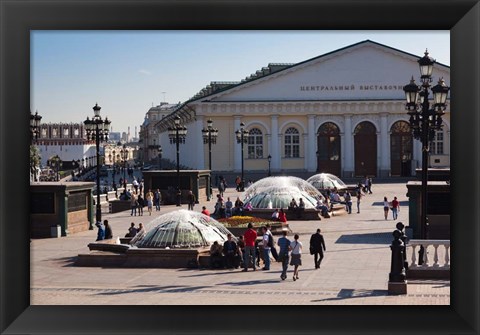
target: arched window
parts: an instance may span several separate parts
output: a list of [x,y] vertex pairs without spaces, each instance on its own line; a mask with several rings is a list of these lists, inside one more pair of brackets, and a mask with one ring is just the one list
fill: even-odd
[[260,129],[256,128],[252,128],[249,132],[247,150],[248,153],[247,156],[250,159],[256,159],[263,158],[263,135]]
[[300,139],[299,132],[296,128],[290,127],[285,132],[285,157],[288,158],[296,158],[300,157]]

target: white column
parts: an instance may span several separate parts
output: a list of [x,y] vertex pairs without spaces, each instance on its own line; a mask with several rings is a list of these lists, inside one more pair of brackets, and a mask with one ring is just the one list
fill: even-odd
[[308,118],[307,128],[308,134],[308,146],[305,147],[305,164],[307,168],[307,171],[312,172],[316,172],[316,149],[317,145],[316,144],[315,121],[315,115],[309,113]]
[[207,150],[203,142],[202,131],[204,127],[204,115],[197,115],[196,120],[194,124],[195,132],[191,142],[195,143],[193,147],[196,147],[196,152],[191,156],[194,160],[191,166],[196,166],[196,168],[201,170],[204,169],[208,169],[208,161],[206,167],[205,162],[205,150]]
[[391,171],[389,162],[390,158],[389,143],[390,143],[388,127],[387,120],[387,114],[381,114],[380,117],[381,121],[380,122],[380,161],[379,168],[380,172],[384,172]]
[[342,144],[344,141],[344,152],[342,156],[346,158],[343,163],[343,170],[349,174],[344,177],[351,177],[350,173],[354,171],[354,167],[353,160],[354,156],[353,145],[352,120],[352,115],[346,114],[344,117],[344,122],[345,126],[343,139],[342,140]]
[[415,162],[412,163],[412,174],[415,175],[415,169],[417,168],[421,168],[422,160],[422,146],[420,141],[414,138],[413,141],[413,155]]
[[[234,133],[230,136],[234,136],[233,142],[234,150],[233,149],[234,157],[234,171],[236,172],[240,172],[241,170],[241,144],[237,142],[235,133]],[[241,117],[242,116],[234,116],[234,128],[233,130],[234,132],[240,129]]]
[[304,169],[308,171],[309,166],[308,165],[308,160],[309,162],[308,156],[309,148],[313,145],[309,145],[309,139],[308,134],[303,134],[304,148],[305,152],[304,157]]
[[276,171],[280,171],[281,169],[281,157],[282,155],[280,149],[279,138],[278,115],[272,115],[271,118],[271,142],[270,153],[272,157],[271,166],[271,170]]

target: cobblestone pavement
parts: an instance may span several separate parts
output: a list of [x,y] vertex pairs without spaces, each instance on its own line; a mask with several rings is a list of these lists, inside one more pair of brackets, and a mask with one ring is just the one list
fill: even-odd
[[[396,195],[403,205],[398,219],[408,226],[407,187],[403,184],[375,184],[373,190],[374,194],[363,197],[360,213],[347,214],[317,221],[289,221],[291,229],[300,235],[304,248],[298,281],[292,281],[292,267],[286,281],[280,279],[281,267],[280,263],[272,263],[270,271],[241,272],[241,270],[174,269],[75,267],[73,263],[78,253],[88,253],[87,244],[95,240],[96,230],[83,232],[56,239],[43,239],[31,240],[31,305],[76,305],[89,304],[148,305],[169,304],[293,304],[298,304],[359,305],[450,305],[450,281],[434,281],[412,282],[408,284],[408,294],[399,296],[389,296],[387,292],[390,263],[390,251],[391,235],[397,221],[383,219],[383,195],[391,199]],[[179,209],[174,206],[162,206],[161,211],[148,215],[133,217],[127,212],[103,215],[112,225],[114,236],[124,236],[131,221],[147,223],[162,214]],[[320,270],[315,270],[312,257],[308,252],[309,237],[317,228],[321,228],[326,241],[327,250]],[[200,211],[203,204],[213,209],[214,202],[205,202],[195,206],[195,211]],[[240,194],[229,188],[226,195],[234,199]]]

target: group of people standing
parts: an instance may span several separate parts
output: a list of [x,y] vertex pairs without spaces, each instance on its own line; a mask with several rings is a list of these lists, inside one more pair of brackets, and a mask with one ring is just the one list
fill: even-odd
[[129,196],[131,211],[131,216],[137,216],[137,210],[139,216],[143,216],[143,209],[146,205],[148,210],[149,215],[152,215],[153,207],[155,205],[156,211],[160,211],[160,206],[162,197],[159,188],[154,192],[149,189],[144,198],[141,193],[137,194],[133,193],[130,193]]
[[[282,235],[277,242],[279,249],[278,254],[276,248],[274,238],[268,226],[262,227],[262,240],[263,258],[264,266],[261,270],[269,271],[271,266],[270,257],[270,253],[277,262],[282,262],[282,272],[280,278],[284,281],[287,277],[287,273],[289,265],[294,267],[293,272],[293,281],[299,280],[299,268],[302,264],[302,258],[303,244],[299,239],[299,235],[295,234],[293,240],[288,239],[288,230],[283,230]],[[250,267],[255,271],[259,264],[256,260],[257,244],[256,246],[257,237],[257,233],[253,228],[252,224],[250,223],[247,230],[239,241],[239,243],[244,244],[243,261],[243,272],[247,272]],[[310,254],[314,255],[314,263],[315,269],[319,269],[324,256],[324,251],[326,250],[324,238],[319,228],[316,233],[311,236],[310,241]]]

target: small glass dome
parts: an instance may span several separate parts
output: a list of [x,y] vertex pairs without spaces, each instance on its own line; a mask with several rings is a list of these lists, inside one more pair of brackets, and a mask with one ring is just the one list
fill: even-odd
[[268,177],[258,181],[249,187],[245,193],[245,204],[250,203],[253,208],[287,208],[293,197],[298,204],[300,197],[305,201],[305,208],[315,208],[318,199],[323,199],[322,194],[310,184],[301,178],[289,176],[281,176],[279,177]]
[[348,188],[347,187],[347,186],[341,179],[336,176],[332,174],[324,173],[320,173],[312,176],[306,181],[309,183],[317,189],[320,190],[334,189],[335,188],[339,190]]
[[152,221],[145,226],[146,232],[145,236],[134,237],[130,243],[136,247],[141,248],[187,248],[208,247],[216,241],[220,244],[227,240],[227,234],[230,233],[223,225],[214,219],[201,213],[187,210],[180,210],[162,215]]

